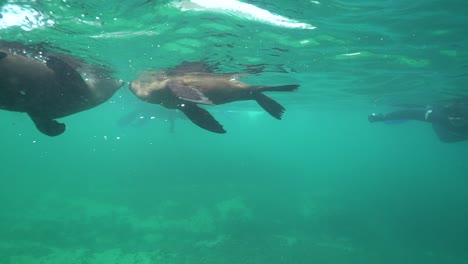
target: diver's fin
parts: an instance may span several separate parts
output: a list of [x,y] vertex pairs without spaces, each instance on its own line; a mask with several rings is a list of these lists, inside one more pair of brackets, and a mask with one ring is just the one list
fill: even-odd
[[51,137],[60,135],[61,134],[65,131],[65,124],[57,122],[56,120],[44,118],[28,113],[30,117],[34,123],[37,129],[44,134]]
[[219,133],[224,134],[226,132],[221,124],[206,110],[192,103],[187,103],[185,104],[179,105],[178,109],[180,109],[193,123],[202,128],[215,133]]
[[0,51],[0,60],[6,57],[7,55],[7,53],[2,51]]
[[200,91],[194,87],[184,85],[177,81],[172,81],[168,82],[168,84],[169,89],[174,93],[174,95],[180,99],[185,101],[203,104],[209,105],[213,105],[213,102]]
[[77,87],[87,87],[86,84],[80,74],[71,66],[60,58],[53,56],[49,56],[47,60],[47,66],[55,72],[59,80],[63,85]]

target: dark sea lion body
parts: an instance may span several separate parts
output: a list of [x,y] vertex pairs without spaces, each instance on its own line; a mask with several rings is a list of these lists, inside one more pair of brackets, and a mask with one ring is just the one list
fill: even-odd
[[[42,61],[36,58],[32,58],[19,52],[0,47],[0,109],[27,113],[41,132],[50,136],[57,136],[65,131],[65,125],[54,120],[92,108],[106,101],[123,85],[122,81],[110,78],[104,75],[100,75],[99,71],[70,57],[65,55],[51,54],[44,56]],[[86,80],[80,75],[85,74]]]
[[174,109],[179,109],[193,122],[197,125],[203,128],[216,133],[224,133],[226,132],[218,121],[204,109],[196,105],[198,104],[213,105],[218,105],[236,101],[251,100],[256,100],[269,114],[280,120],[285,110],[285,108],[275,101],[262,93],[265,91],[296,91],[299,85],[267,86],[254,86],[238,81],[239,74],[218,74],[207,72],[192,72],[172,74],[167,74],[163,72],[147,72],[143,77],[130,83],[130,89],[137,97],[144,101],[155,104],[159,104],[167,108]]

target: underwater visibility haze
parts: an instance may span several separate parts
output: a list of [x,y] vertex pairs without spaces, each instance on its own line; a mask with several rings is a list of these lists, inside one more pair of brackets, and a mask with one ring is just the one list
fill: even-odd
[[[468,263],[468,141],[442,142],[429,123],[416,121],[370,123],[369,114],[466,102],[468,97],[468,2],[460,0],[304,1],[226,0],[156,0],[30,1],[0,0],[0,41],[38,47],[108,69],[109,77],[126,83],[106,101],[92,108],[56,119],[66,124],[66,132],[52,138],[40,132],[25,113],[0,110],[0,264],[61,263],[93,264],[206,263],[389,263],[454,264]],[[227,130],[225,134],[212,133],[196,125],[181,111],[142,101],[129,90],[129,83],[151,72],[173,69],[184,62],[205,62],[218,77],[233,73],[235,79],[253,86],[300,85],[296,92],[264,92],[286,109],[278,121],[253,100],[232,102],[220,105],[201,105]],[[205,94],[196,93],[206,103]],[[7,88],[0,82],[0,93]]]

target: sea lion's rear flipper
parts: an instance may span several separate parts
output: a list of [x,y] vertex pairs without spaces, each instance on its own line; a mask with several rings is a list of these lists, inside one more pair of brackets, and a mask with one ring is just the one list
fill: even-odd
[[285,111],[285,108],[280,104],[279,103],[260,92],[254,94],[254,98],[260,106],[272,116],[276,118],[277,119],[281,120],[282,116]]
[[44,134],[48,136],[57,136],[61,134],[65,131],[65,124],[57,122],[56,120],[48,119],[29,114],[37,129]]
[[196,103],[209,105],[213,105],[213,102],[201,92],[197,89],[195,87],[187,86],[177,81],[171,81],[167,83],[169,88],[175,96],[182,100]]
[[0,60],[6,57],[7,55],[8,54],[2,51],[0,51]]
[[299,85],[283,85],[281,86],[258,86],[253,88],[254,91],[253,96],[254,98],[260,106],[272,116],[277,119],[281,120],[282,116],[286,109],[280,104],[262,93],[264,91],[294,91],[298,89]]
[[215,133],[219,133],[224,134],[226,132],[221,124],[206,110],[200,107],[195,104],[190,103],[186,103],[178,107],[193,123],[202,128]]
[[47,60],[47,66],[51,69],[56,73],[59,80],[62,84],[66,86],[79,87],[87,87],[86,84],[81,76],[74,68],[64,61],[58,57],[54,56],[49,56]]

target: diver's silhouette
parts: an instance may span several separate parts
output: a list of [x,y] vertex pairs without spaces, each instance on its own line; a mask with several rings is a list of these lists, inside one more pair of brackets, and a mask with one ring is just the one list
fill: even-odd
[[465,140],[468,140],[468,104],[460,103],[456,103],[448,106],[428,107],[425,109],[409,109],[391,112],[386,114],[376,114],[374,113],[368,116],[368,120],[371,122],[401,120],[417,120],[432,123],[432,126],[439,139],[444,142],[457,142]]

